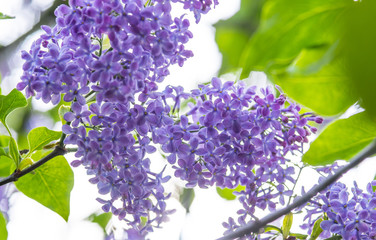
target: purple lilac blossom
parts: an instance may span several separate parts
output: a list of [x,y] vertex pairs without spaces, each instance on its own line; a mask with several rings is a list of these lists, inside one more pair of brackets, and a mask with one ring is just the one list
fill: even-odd
[[[255,87],[247,88],[243,82],[227,82],[222,85],[219,78],[213,78],[213,85],[206,85],[187,94],[182,88],[168,86],[159,94],[156,90],[143,104],[131,103],[127,104],[108,102],[103,104],[93,103],[89,108],[93,114],[89,120],[82,112],[79,103],[75,102],[71,112],[66,113],[65,120],[74,121],[70,125],[64,125],[63,130],[67,135],[65,144],[76,144],[78,148],[73,166],[84,165],[88,170],[88,174],[93,176],[90,181],[98,186],[99,192],[103,197],[98,198],[104,211],[111,211],[121,219],[126,221],[141,234],[152,230],[152,226],[159,226],[172,211],[166,209],[165,201],[170,195],[164,193],[163,183],[169,180],[170,176],[163,176],[164,168],[158,175],[150,170],[150,160],[147,155],[157,151],[152,144],[159,145],[166,155],[167,161],[175,170],[175,176],[187,182],[186,186],[206,188],[213,185],[232,188],[240,184],[247,188],[237,194],[245,209],[238,212],[239,216],[238,221],[241,226],[254,217],[255,208],[273,211],[279,204],[284,205],[286,197],[291,197],[292,191],[285,187],[287,182],[293,183],[294,168],[285,156],[286,152],[302,151],[302,143],[306,142],[311,128],[304,124],[294,125],[290,122],[308,122],[301,120],[308,116],[314,121],[318,118],[312,114],[298,115],[299,107],[291,102],[285,106],[286,97],[282,94],[276,99],[271,88],[262,89],[262,96],[255,95]],[[190,95],[197,104],[185,114],[180,116],[179,102]],[[167,102],[172,102],[177,111],[173,111]],[[149,216],[146,224],[141,221],[141,217]],[[265,124],[266,121],[278,121],[273,124]],[[278,112],[281,116],[275,116],[273,112]],[[288,116],[288,120],[283,120],[282,116]],[[77,116],[82,116],[81,120],[77,121]],[[193,116],[198,119],[196,123]],[[84,127],[92,129],[87,131]],[[273,114],[274,120],[270,120]]]
[[[62,96],[65,101],[72,102],[71,111],[65,114],[64,118],[67,122],[62,131],[68,135],[64,143],[77,145],[76,160],[72,162],[72,166],[84,165],[89,175],[94,176],[89,180],[98,186],[99,193],[104,196],[97,199],[103,204],[103,211],[112,211],[115,215],[129,223],[132,235],[145,236],[147,232],[152,231],[152,226],[159,226],[172,211],[166,209],[165,200],[171,196],[165,193],[162,184],[169,180],[170,176],[165,176],[162,169],[157,173],[150,170],[150,159],[146,156],[156,150],[151,144],[151,136],[163,126],[171,125],[174,121],[169,115],[170,109],[167,105],[165,92],[158,92],[158,84],[169,74],[168,67],[174,64],[183,65],[186,59],[193,56],[192,52],[185,49],[184,45],[193,36],[189,29],[190,23],[184,16],[171,16],[171,5],[177,1],[163,0],[70,0],[68,5],[63,4],[55,10],[56,26],[41,26],[45,33],[33,43],[29,52],[23,51],[21,56],[25,61],[23,67],[24,73],[17,88],[26,92],[27,97],[34,96],[38,99],[55,104],[59,102]],[[184,4],[184,8],[193,12],[198,23],[202,14],[207,13],[218,1],[179,1]],[[180,87],[169,87],[168,91],[177,91],[169,95],[176,103],[173,110],[179,110],[180,101],[188,97]],[[173,148],[171,139],[164,142],[167,150]],[[141,222],[141,217],[146,217],[146,222]],[[140,99],[140,104],[136,103],[136,99]]]
[[[198,23],[201,15],[206,13],[219,2],[208,0],[190,0],[180,1],[164,0],[138,1],[122,0],[69,0],[69,6],[61,5],[55,11],[56,23],[54,27],[45,26],[41,28],[46,32],[38,40],[33,43],[29,52],[23,51],[21,56],[25,61],[23,67],[24,73],[17,87],[20,91],[25,89],[27,96],[35,96],[46,102],[58,103],[62,94],[66,94],[64,100],[69,101],[76,99],[81,105],[85,104],[83,97],[91,90],[96,92],[98,102],[108,101],[126,103],[134,99],[134,95],[147,89],[154,89],[149,86],[162,81],[169,74],[168,67],[176,62],[182,67],[185,60],[193,55],[191,51],[185,50],[184,45],[193,36],[189,29],[190,22],[184,16],[176,17],[171,16],[171,4],[175,2],[183,3],[185,9],[192,11]],[[104,47],[104,41],[109,41],[109,46]]]
[[[282,91],[277,98],[271,88],[260,89],[261,95],[257,95],[255,86],[247,87],[244,82],[222,82],[219,78],[213,78],[211,84],[203,85],[191,92],[195,103],[187,113],[176,120],[174,126],[162,126],[158,131],[158,137],[153,139],[154,143],[164,144],[162,150],[167,154],[167,158],[175,170],[175,176],[187,182],[186,187],[198,186],[204,188],[215,185],[222,188],[233,188],[240,184],[245,186],[245,190],[237,193],[244,209],[239,210],[238,224],[226,223],[228,230],[234,229],[254,219],[256,208],[264,210],[274,211],[278,205],[284,206],[293,193],[287,186],[295,183],[294,177],[295,169],[293,163],[286,157],[287,153],[303,152],[303,143],[308,142],[308,136],[317,129],[308,125],[308,122],[320,122],[322,118],[311,113],[299,114],[300,107],[294,103],[287,100]],[[170,129],[175,129],[171,133]]]
[[[91,177],[90,182],[97,185],[101,196],[97,200],[103,204],[102,210],[111,212],[129,224],[131,235],[144,236],[165,221],[172,210],[167,210],[165,201],[171,196],[165,193],[163,184],[171,178],[164,175],[164,169],[157,173],[150,169],[151,160],[147,157],[157,149],[151,144],[159,144],[167,156],[168,163],[175,169],[175,176],[187,181],[187,187],[199,186],[205,188],[213,185],[232,188],[240,184],[247,188],[238,194],[245,210],[239,212],[238,222],[241,226],[252,218],[256,208],[274,210],[278,204],[285,205],[285,197],[290,197],[292,193],[285,186],[287,182],[293,182],[294,169],[284,155],[302,150],[303,143],[308,142],[307,135],[317,130],[308,124],[308,120],[320,123],[322,119],[311,114],[299,114],[300,107],[286,99],[283,93],[276,97],[270,88],[261,89],[262,96],[255,95],[255,87],[247,88],[244,83],[222,82],[217,78],[213,78],[211,85],[201,85],[189,95],[182,87],[168,86],[164,91],[158,91],[158,84],[169,74],[168,67],[173,64],[183,65],[185,60],[194,55],[183,46],[193,36],[189,29],[189,21],[183,16],[172,18],[171,13],[171,2],[184,3],[184,8],[194,12],[197,21],[219,2],[215,0],[162,0],[148,1],[70,0],[69,5],[62,5],[54,12],[57,18],[55,27],[42,26],[45,34],[32,45],[30,52],[23,51],[24,73],[18,86],[19,91],[25,89],[27,96],[35,96],[56,105],[64,94],[64,101],[72,102],[72,111],[65,114],[64,119],[69,122],[63,126],[63,132],[68,135],[64,143],[77,145],[76,159],[71,166],[83,165]],[[187,114],[179,116],[181,101],[192,97],[196,104]],[[105,41],[109,41],[109,46],[105,47]],[[267,184],[274,181],[275,185]]]
[[[323,231],[319,237],[327,238],[335,234],[339,235],[344,239],[354,240],[361,239],[373,239],[376,235],[376,194],[372,187],[376,186],[376,181],[373,181],[367,184],[366,192],[358,187],[356,181],[350,191],[346,185],[340,182],[336,182],[320,193],[311,200],[305,208],[306,214],[304,218],[305,223],[301,226],[304,229],[308,229],[308,233],[310,234],[314,224],[317,219],[325,217],[321,224]],[[333,165],[316,169],[323,174],[328,175],[332,175],[339,167],[337,163],[334,163]],[[319,183],[320,181],[324,178],[320,178]]]

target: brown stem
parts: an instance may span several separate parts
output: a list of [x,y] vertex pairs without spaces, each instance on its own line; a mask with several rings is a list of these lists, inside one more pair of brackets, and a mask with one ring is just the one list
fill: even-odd
[[21,171],[17,170],[14,172],[9,176],[0,180],[0,186],[4,185],[8,183],[17,181],[19,178],[31,172],[47,162],[57,156],[63,155],[67,153],[66,149],[60,146],[56,146],[54,150],[50,153],[38,161],[26,168]]

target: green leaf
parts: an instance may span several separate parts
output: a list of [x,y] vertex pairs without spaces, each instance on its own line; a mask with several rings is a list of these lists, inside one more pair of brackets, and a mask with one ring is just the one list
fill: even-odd
[[0,147],[0,156],[5,156],[9,157],[9,147],[3,148],[5,147]]
[[16,17],[9,16],[4,14],[0,12],[0,19],[13,19]]
[[343,40],[342,51],[345,55],[348,68],[348,74],[353,84],[353,88],[361,99],[360,103],[375,120],[376,118],[376,106],[375,102],[376,82],[376,69],[374,65],[376,61],[376,13],[376,2],[371,0],[363,0],[361,1],[352,1],[352,11],[346,15],[345,26],[346,24],[345,33]]
[[291,65],[281,71],[276,70],[272,72],[273,79],[283,90],[291,98],[321,115],[335,115],[343,112],[356,102],[356,98],[354,94],[349,80],[346,74],[344,65],[344,61],[335,56],[336,45],[331,46],[325,46],[303,50]]
[[296,233],[290,233],[290,236],[295,237],[297,239],[307,239],[308,237],[308,235]]
[[308,235],[304,234],[294,233],[290,233],[290,236],[294,237],[298,239],[307,239]]
[[293,220],[293,215],[294,214],[290,213],[288,214],[284,217],[283,222],[282,229],[283,239],[285,239],[289,236],[290,230],[292,226]]
[[194,189],[190,188],[184,188],[179,197],[179,201],[186,210],[188,214],[190,210],[190,207],[194,199],[195,195]]
[[[10,158],[9,151],[9,145],[10,137],[8,136],[0,136],[0,157],[4,156]],[[1,163],[0,161],[0,165],[1,167]]]
[[342,119],[335,121],[325,128],[315,141],[311,143],[310,147],[303,157],[302,161],[313,166],[330,164],[337,160],[349,160],[365,147],[372,142],[372,140],[376,138],[376,123],[370,119],[366,113],[362,112],[352,116],[346,119]]
[[5,95],[0,95],[0,120],[6,127],[6,117],[14,110],[18,108],[23,107],[27,105],[27,101],[22,93],[15,89],[13,89],[8,95],[4,96]]
[[70,111],[70,107],[69,106],[61,105],[58,110],[58,114],[61,122],[63,123],[61,124],[65,124],[66,122],[64,118],[65,113],[69,112]]
[[281,231],[283,230],[275,226],[271,225],[266,225],[264,228],[264,232],[266,232],[273,231],[273,230],[278,232],[282,234],[283,231]]
[[48,128],[44,127],[37,127],[39,128],[32,129],[29,133],[27,137],[29,145],[29,152],[28,156],[37,150],[40,150],[46,145],[52,141],[60,138],[62,133],[60,132],[49,130]]
[[22,171],[24,169],[30,166],[34,163],[33,160],[29,157],[25,158],[20,162],[20,163],[18,167],[18,169]]
[[[224,73],[236,70],[238,67],[239,58],[247,42],[248,42],[249,36],[241,30],[233,28],[216,28],[216,41],[221,52],[223,57],[222,62],[220,73]],[[236,42],[236,44],[233,43]]]
[[8,147],[9,143],[9,138],[11,137],[3,135],[1,136],[0,137],[0,147]]
[[8,154],[6,153],[4,148],[0,148],[0,157],[3,156],[8,156]]
[[0,240],[6,240],[8,236],[8,234],[6,226],[6,220],[1,212],[0,213]]
[[[44,113],[40,112],[36,111],[38,110],[32,109],[31,98],[30,98],[28,99],[27,100],[27,106],[25,107],[20,108],[16,109],[10,114],[9,115],[6,120],[8,127],[12,129],[16,132],[17,132],[17,142],[19,145],[21,150],[21,145],[20,141],[22,137],[19,135],[25,135],[25,139],[26,141],[26,136],[24,132],[27,125],[29,121],[31,116],[35,114],[39,115]],[[27,148],[27,146],[24,147]]]
[[141,226],[145,226],[148,221],[148,218],[143,216],[140,217],[141,222]]
[[310,240],[316,240],[322,232],[323,230],[320,225],[323,220],[323,218],[320,218],[316,220],[314,224],[310,238]]
[[10,173],[12,169],[15,166],[13,160],[10,158],[6,156],[0,156],[0,177],[5,177],[9,176]]
[[260,70],[265,71],[267,68],[281,60],[292,60],[299,54],[302,49],[322,45],[331,44],[338,40],[342,30],[343,19],[347,12],[349,4],[353,1],[347,0],[276,0],[272,1],[267,1],[263,7],[260,26],[257,31],[251,38],[247,46],[240,59],[240,65],[243,69],[243,77],[247,77],[250,71],[255,70]]
[[18,148],[17,143],[13,137],[10,137],[9,146],[9,153],[15,164],[17,168],[18,168],[18,167],[20,160],[20,156]]
[[108,213],[104,213],[97,215],[99,214],[93,214],[88,217],[88,220],[94,223],[96,223],[101,227],[104,232],[106,232],[106,227],[108,224],[112,216],[112,213],[110,212],[106,212]]
[[235,200],[236,198],[237,197],[233,194],[235,191],[239,192],[245,189],[245,186],[239,185],[237,187],[233,189],[225,188],[221,189],[223,188],[216,187],[217,193],[223,198],[227,200]]
[[258,26],[261,12],[262,5],[264,4],[265,0],[242,0],[240,10],[232,17],[224,21],[220,21],[215,24],[216,32],[216,40],[219,49],[222,54],[222,63],[220,71],[220,75],[232,71],[239,69],[239,57],[244,50],[251,35],[254,33]]
[[73,172],[66,160],[63,156],[57,156],[38,168],[33,172],[26,175],[19,179],[15,184],[19,191],[60,215],[63,219],[67,221],[70,213],[70,193],[73,187],[74,179]]

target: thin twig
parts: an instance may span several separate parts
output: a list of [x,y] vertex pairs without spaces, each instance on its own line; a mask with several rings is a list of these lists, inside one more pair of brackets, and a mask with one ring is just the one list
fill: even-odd
[[335,174],[328,177],[322,182],[314,187],[304,195],[295,199],[293,203],[284,208],[270,214],[260,220],[241,227],[233,232],[230,233],[216,240],[229,240],[234,239],[253,233],[259,233],[262,228],[269,223],[276,220],[292,211],[294,209],[306,203],[318,193],[322,191],[335,182],[345,173],[359,164],[365,159],[376,153],[376,141],[374,141],[361,152],[353,158],[350,163],[343,167],[338,170]]
[[301,173],[303,169],[305,166],[304,164],[302,167],[299,167],[299,172],[296,180],[292,189],[292,194],[289,198],[287,205],[289,205],[292,199],[294,192],[295,189],[298,181],[301,175]]
[[59,145],[57,146],[56,146],[54,150],[50,153],[38,161],[26,168],[21,171],[17,170],[14,172],[9,176],[0,180],[0,186],[4,185],[8,183],[17,181],[19,178],[31,172],[47,162],[57,156],[63,155],[68,152],[64,149],[66,148],[60,147]]

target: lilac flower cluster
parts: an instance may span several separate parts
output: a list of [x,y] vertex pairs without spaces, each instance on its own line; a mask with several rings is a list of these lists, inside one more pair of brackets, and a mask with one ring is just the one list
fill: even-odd
[[[302,152],[303,143],[308,141],[307,136],[317,129],[307,124],[309,121],[322,122],[322,118],[309,113],[299,114],[300,108],[294,103],[286,101],[286,97],[282,94],[276,97],[271,88],[260,89],[261,95],[256,94],[256,87],[247,88],[243,82],[228,82],[222,83],[220,79],[214,77],[211,84],[201,86],[192,92],[195,103],[187,113],[183,115],[172,125],[167,125],[155,131],[154,142],[162,145],[162,149],[167,155],[168,162],[174,164],[175,176],[187,182],[186,187],[193,187],[197,185],[202,188],[214,185],[223,188],[233,188],[240,184],[245,186],[245,190],[239,193],[239,198],[244,208],[238,211],[240,225],[246,224],[247,217],[254,218],[255,208],[274,210],[278,201],[282,206],[286,203],[285,198],[292,196],[292,191],[286,188],[286,182],[295,182],[293,177],[294,167],[285,157],[287,153]],[[234,230],[234,224],[224,224],[228,228]]]
[[338,182],[332,185],[325,191],[320,194],[310,201],[308,209],[308,213],[304,219],[309,221],[303,227],[311,229],[314,222],[319,218],[324,217],[324,221],[321,222],[321,228],[324,230],[320,236],[325,237],[329,237],[334,234],[339,235],[344,239],[352,240],[359,239],[375,239],[376,235],[376,194],[372,187],[376,185],[376,181],[367,184],[366,192],[358,187],[356,182],[354,182],[354,187],[351,189],[351,194],[346,185],[340,182]]
[[[67,123],[62,129],[67,136],[64,143],[78,145],[77,160],[72,162],[73,166],[84,165],[92,177],[89,181],[97,185],[100,194],[107,196],[97,200],[103,204],[103,211],[111,211],[121,219],[126,220],[141,237],[165,220],[171,211],[167,210],[165,201],[170,195],[165,193],[162,184],[171,177],[164,176],[162,168],[158,174],[150,170],[150,160],[146,155],[157,151],[151,144],[151,135],[154,130],[174,122],[170,115],[170,109],[166,104],[167,99],[172,98],[177,102],[186,97],[180,88],[169,88],[164,92],[158,92],[158,84],[169,74],[168,67],[173,64],[183,65],[185,60],[193,55],[191,51],[185,50],[184,45],[193,36],[188,28],[190,24],[185,15],[178,17],[171,17],[171,2],[179,2],[184,4],[184,8],[194,12],[197,21],[216,4],[210,1],[130,0],[70,0],[68,5],[60,5],[55,12],[57,24],[53,27],[43,26],[44,34],[33,43],[29,52],[23,51],[21,56],[24,60],[22,80],[16,87],[20,90],[25,89],[27,97],[33,96],[46,102],[58,103],[62,97],[67,102],[72,102],[70,111],[63,116]],[[174,95],[173,90],[179,91]]]
[[[147,107],[137,104],[105,103],[101,105],[93,102],[88,109],[83,108],[76,101],[72,105],[72,112],[66,113],[64,117],[71,125],[63,125],[63,131],[68,135],[65,140],[65,144],[74,144],[78,146],[78,150],[75,155],[78,159],[72,162],[73,166],[84,165],[88,170],[88,174],[93,176],[90,180],[92,184],[97,184],[100,194],[106,197],[96,199],[103,204],[102,209],[107,212],[112,211],[114,215],[128,222],[131,226],[144,234],[152,229],[152,224],[158,225],[163,222],[171,211],[166,210],[165,200],[171,195],[165,194],[163,184],[171,177],[163,175],[164,169],[157,173],[150,170],[151,160],[146,156],[156,151],[155,147],[151,145],[151,133],[166,123],[174,123],[169,116],[169,108],[164,105],[162,97],[155,93],[155,98],[147,101]],[[95,113],[90,119],[90,113]],[[141,218],[147,218],[146,223]]]
[[[308,142],[307,136],[317,129],[307,124],[310,120],[321,124],[322,119],[310,113],[300,114],[300,107],[286,99],[282,92],[277,98],[271,88],[260,89],[261,94],[256,94],[257,89],[253,87],[247,88],[244,83],[223,82],[215,77],[209,85],[201,85],[190,94],[184,92],[183,87],[169,86],[163,91],[158,91],[158,84],[169,74],[168,67],[173,64],[183,65],[185,60],[193,55],[191,51],[185,50],[184,45],[193,35],[189,30],[189,21],[183,16],[172,18],[171,13],[171,2],[184,3],[184,8],[193,12],[198,23],[202,14],[206,13],[219,2],[209,0],[69,0],[69,6],[63,4],[55,11],[57,25],[52,28],[43,25],[44,34],[32,46],[30,51],[22,53],[24,73],[18,86],[19,91],[25,89],[27,96],[35,96],[46,102],[58,103],[63,95],[64,101],[71,102],[71,111],[63,115],[67,123],[62,130],[67,136],[64,143],[77,145],[76,160],[72,162],[73,166],[83,165],[91,177],[90,182],[97,185],[99,192],[103,197],[97,198],[105,212],[110,211],[132,227],[131,232],[139,236],[144,236],[162,223],[172,211],[167,210],[165,201],[171,195],[165,193],[163,185],[170,177],[164,175],[164,168],[157,172],[150,170],[151,161],[148,155],[156,151],[158,144],[175,170],[175,176],[187,182],[187,187],[197,186],[204,188],[213,185],[232,188],[240,184],[246,189],[238,194],[245,209],[239,210],[238,221],[241,225],[253,218],[256,208],[274,210],[278,201],[283,205],[293,192],[286,187],[286,182],[293,182],[294,169],[285,156],[289,153],[302,152],[303,143]],[[191,97],[195,103],[186,114],[180,116],[180,106],[183,100]],[[230,222],[226,228],[234,229],[235,225]]]
[[[193,55],[191,51],[185,50],[184,45],[193,35],[188,29],[190,22],[183,16],[172,18],[171,13],[171,5],[170,0],[152,0],[148,1],[138,0],[70,0],[68,5],[60,5],[55,12],[57,24],[52,28],[45,26],[41,27],[45,32],[38,40],[34,42],[29,52],[23,51],[21,56],[25,61],[23,67],[24,73],[17,87],[20,91],[25,89],[27,97],[35,95],[45,102],[59,103],[61,94],[65,94],[64,101],[71,101],[75,98],[83,106],[83,96],[91,90],[96,91],[98,102],[108,101],[125,103],[133,99],[135,93],[143,91],[152,91],[156,89],[155,82],[160,82],[169,74],[168,67],[177,63],[182,66],[185,60]],[[172,1],[184,3],[184,7],[194,12],[198,22],[202,13],[208,12],[213,3],[209,0],[187,0],[185,1]],[[104,43],[107,39],[111,45],[106,48]]]

